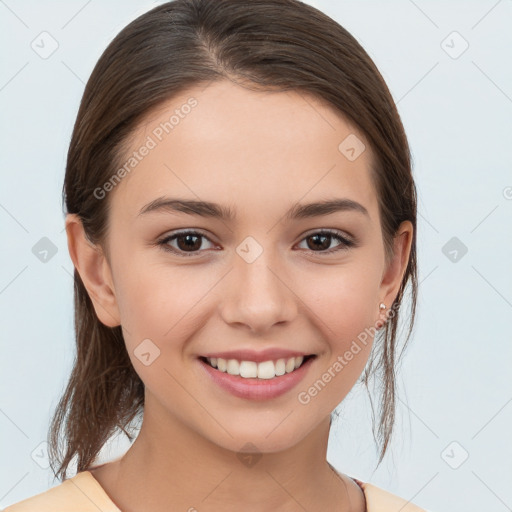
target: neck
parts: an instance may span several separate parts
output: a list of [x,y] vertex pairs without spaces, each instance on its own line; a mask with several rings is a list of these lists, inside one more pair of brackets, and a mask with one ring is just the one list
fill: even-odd
[[192,511],[219,511],[228,512],[242,509],[257,512],[271,510],[281,512],[304,510],[351,510],[346,481],[332,470],[326,459],[330,420],[328,416],[301,441],[289,448],[271,453],[259,453],[256,447],[244,449],[243,453],[225,449],[202,436],[177,420],[163,419],[162,415],[152,414],[147,402],[143,422],[139,435],[129,450],[115,465],[115,472],[111,479],[110,495],[119,507],[126,512],[177,510]]

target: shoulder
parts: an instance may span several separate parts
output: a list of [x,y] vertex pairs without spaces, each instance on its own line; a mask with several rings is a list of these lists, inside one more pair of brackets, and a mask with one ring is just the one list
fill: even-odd
[[382,489],[372,484],[362,482],[356,479],[354,479],[363,490],[366,500],[367,512],[428,512],[407,500]]
[[33,496],[7,507],[3,512],[68,512],[71,510],[79,510],[82,512],[96,512],[101,509],[104,512],[120,512],[108,498],[90,472],[85,471],[79,473],[72,478],[68,479],[44,492]]

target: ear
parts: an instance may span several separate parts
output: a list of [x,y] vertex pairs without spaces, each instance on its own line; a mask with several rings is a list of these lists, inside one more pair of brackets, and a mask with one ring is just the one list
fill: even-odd
[[109,327],[115,327],[120,325],[120,316],[115,293],[110,265],[101,247],[90,242],[86,237],[82,222],[76,214],[67,214],[65,223],[69,253],[75,267],[79,274],[93,304],[98,319],[105,325]]
[[[399,227],[393,241],[394,246],[392,259],[388,264],[384,271],[380,287],[380,293],[381,301],[386,305],[388,310],[390,306],[394,301],[400,288],[404,274],[408,265],[413,236],[413,224],[409,221],[403,221]],[[386,309],[383,314],[385,317]]]

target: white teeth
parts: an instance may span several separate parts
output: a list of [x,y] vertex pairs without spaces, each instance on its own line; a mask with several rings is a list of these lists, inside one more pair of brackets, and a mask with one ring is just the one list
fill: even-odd
[[276,361],[275,366],[275,375],[278,376],[284,375],[286,372],[285,373],[286,360],[284,359],[280,359]]
[[231,359],[227,360],[222,358],[206,358],[212,367],[216,368],[220,371],[233,375],[237,375],[243,378],[250,378],[269,379],[289,373],[300,367],[304,360],[303,355],[286,359],[282,358],[275,361],[270,360],[258,363],[251,361],[239,361],[235,359]]
[[295,358],[291,358],[286,361],[285,369],[286,373],[289,373],[295,369]]
[[258,369],[258,365],[256,362],[250,361],[241,361],[240,364],[240,370],[239,375],[244,378],[255,378],[257,377]]
[[257,377],[260,379],[270,379],[275,377],[275,365],[273,361],[264,361],[266,362],[261,362],[258,364]]
[[227,373],[233,375],[239,375],[240,373],[240,364],[237,360],[233,359],[231,359],[227,361]]

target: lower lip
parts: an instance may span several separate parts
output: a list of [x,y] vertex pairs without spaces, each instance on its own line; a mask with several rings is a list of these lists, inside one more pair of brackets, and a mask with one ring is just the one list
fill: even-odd
[[297,369],[289,373],[269,379],[245,378],[222,372],[212,367],[207,363],[199,359],[201,365],[216,384],[238,397],[253,400],[265,400],[277,397],[284,394],[294,388],[305,376],[315,357],[310,358]]

